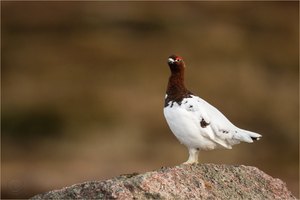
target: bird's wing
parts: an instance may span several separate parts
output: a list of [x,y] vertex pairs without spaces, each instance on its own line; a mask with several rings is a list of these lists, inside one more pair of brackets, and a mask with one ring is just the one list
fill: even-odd
[[240,143],[240,141],[248,142],[249,143],[253,142],[253,140],[258,139],[262,136],[259,134],[241,129],[237,127],[233,124],[217,109],[201,98],[196,96],[192,96],[192,98],[187,99],[184,105],[187,110],[195,113],[199,121],[199,125],[203,129],[202,134],[204,133],[204,136],[210,139],[224,147],[230,149],[232,145]]

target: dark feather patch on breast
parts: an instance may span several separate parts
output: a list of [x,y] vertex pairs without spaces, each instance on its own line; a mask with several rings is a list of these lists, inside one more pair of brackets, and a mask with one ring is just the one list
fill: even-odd
[[174,105],[172,104],[176,102],[178,105],[182,105],[180,104],[185,103],[183,104],[187,103],[187,101],[183,102],[184,97],[185,98],[192,98],[191,94],[192,96],[192,93],[188,91],[184,94],[181,94],[177,96],[172,94],[168,94],[167,98],[165,99],[165,103],[164,107],[166,107],[170,104],[168,103],[171,102],[171,107]]
[[210,123],[207,123],[203,118],[200,122],[200,124],[202,128],[206,128]]

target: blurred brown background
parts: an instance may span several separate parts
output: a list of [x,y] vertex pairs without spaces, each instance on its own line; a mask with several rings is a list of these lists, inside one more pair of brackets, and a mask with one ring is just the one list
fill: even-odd
[[184,58],[188,68],[186,75],[187,86],[194,92],[218,108],[236,125],[263,134],[263,140],[252,144],[239,144],[231,150],[218,150],[200,153],[199,160],[203,163],[216,163],[254,165],[269,174],[285,181],[289,189],[298,197],[299,157],[298,112],[299,88],[298,84],[299,44],[299,2],[1,2],[2,49],[2,142],[2,198],[27,198],[38,193],[89,180],[100,180],[126,173],[150,171],[161,167],[178,165],[186,160],[188,155],[185,147],[179,144],[167,126],[162,112],[166,86],[169,74],[166,57],[175,52]]

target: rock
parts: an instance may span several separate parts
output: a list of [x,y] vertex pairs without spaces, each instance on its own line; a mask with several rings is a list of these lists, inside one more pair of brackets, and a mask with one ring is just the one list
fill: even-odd
[[78,184],[58,190],[51,191],[43,194],[36,195],[31,199],[273,199],[296,199],[287,188],[285,183],[279,179],[275,179],[261,171],[255,167],[247,166],[237,166],[208,164],[183,165],[172,167],[165,167],[159,170],[142,174],[134,174],[122,175],[118,177],[102,181],[92,181]]

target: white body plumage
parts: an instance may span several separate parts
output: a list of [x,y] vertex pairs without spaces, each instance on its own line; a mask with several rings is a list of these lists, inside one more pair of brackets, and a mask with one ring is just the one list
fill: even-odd
[[[167,106],[164,109],[164,115],[169,126],[174,135],[177,137],[180,142],[189,148],[189,150],[193,149],[194,151],[199,150],[211,150],[219,147],[224,148],[231,149],[231,146],[242,142],[253,143],[253,138],[257,139],[262,136],[259,134],[241,129],[232,124],[220,111],[199,97],[191,95],[191,97],[183,99],[180,105],[176,102],[169,102]],[[201,121],[203,120],[207,123],[205,126],[201,126]],[[189,158],[190,162],[194,162],[193,158]]]

